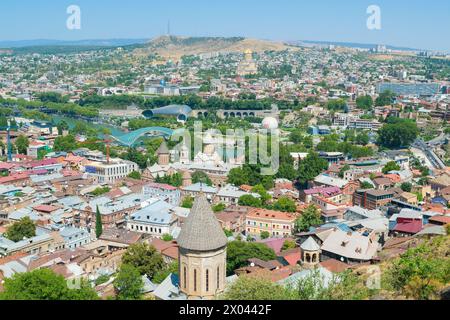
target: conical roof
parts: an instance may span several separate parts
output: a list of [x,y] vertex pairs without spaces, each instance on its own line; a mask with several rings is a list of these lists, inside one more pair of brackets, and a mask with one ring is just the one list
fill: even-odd
[[223,230],[219,222],[212,211],[211,207],[207,200],[205,195],[201,194],[196,199],[192,209],[182,228],[179,236],[177,240],[178,243],[181,248],[194,251],[213,251],[225,247],[227,244],[227,239]]
[[320,249],[320,247],[315,240],[311,237],[309,237],[306,241],[301,244],[301,249],[305,251],[319,251]]
[[167,145],[165,141],[164,140],[158,149],[156,153],[159,155],[165,154],[169,154],[170,153]]

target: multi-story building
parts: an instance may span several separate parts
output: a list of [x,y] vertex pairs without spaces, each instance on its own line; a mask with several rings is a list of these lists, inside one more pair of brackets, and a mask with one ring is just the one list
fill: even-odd
[[167,184],[150,183],[143,186],[142,193],[146,196],[153,198],[157,198],[166,201],[174,206],[178,206],[180,202],[181,196],[181,191],[177,188]]
[[394,193],[392,191],[382,190],[357,190],[353,197],[355,206],[359,206],[370,210],[374,210],[384,206],[388,205],[394,197]]
[[84,169],[87,174],[92,177],[95,178],[98,183],[106,183],[113,184],[120,180],[125,178],[134,171],[138,171],[140,169],[136,163],[130,161],[119,159],[111,159],[110,163],[104,162],[91,162],[85,165]]
[[166,202],[158,199],[153,199],[153,202],[147,206],[133,213],[127,220],[127,228],[128,230],[146,234],[154,238],[161,238],[163,235],[168,234],[173,235],[175,228],[177,228],[178,217],[173,211],[173,206]]
[[246,231],[247,235],[258,236],[263,232],[269,232],[270,235],[274,237],[286,237],[291,236],[294,230],[294,226],[296,218],[295,214],[277,211],[268,210],[259,208],[251,209],[247,214],[246,219]]
[[60,234],[64,240],[66,245],[65,246],[66,248],[71,249],[75,249],[87,244],[91,242],[91,238],[89,232],[86,230],[73,227],[65,227],[59,231]]

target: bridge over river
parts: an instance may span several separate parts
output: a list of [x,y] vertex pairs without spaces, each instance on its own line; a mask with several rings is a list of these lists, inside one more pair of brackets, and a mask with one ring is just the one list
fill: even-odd
[[122,133],[114,132],[111,136],[115,141],[124,146],[131,147],[136,144],[139,139],[144,136],[149,135],[156,137],[160,137],[169,138],[173,135],[174,131],[171,129],[163,127],[150,127],[146,128],[142,128],[128,133]]

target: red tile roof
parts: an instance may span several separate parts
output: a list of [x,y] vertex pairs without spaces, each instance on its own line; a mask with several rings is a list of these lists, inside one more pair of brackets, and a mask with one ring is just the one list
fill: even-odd
[[407,221],[401,222],[399,223],[395,226],[394,231],[399,232],[411,234],[415,234],[419,232],[423,229],[423,225],[421,220],[409,220],[411,221]]
[[333,259],[329,259],[320,263],[320,265],[328,270],[333,273],[340,273],[346,270],[351,267],[349,265],[338,260]]
[[47,213],[50,213],[59,209],[59,208],[54,206],[48,205],[39,205],[32,208],[34,209],[34,210]]
[[145,185],[152,188],[153,188],[169,190],[169,191],[173,191],[177,190],[177,188],[167,184],[151,183],[149,183]]
[[28,179],[29,177],[29,175],[25,173],[17,173],[9,176],[0,178],[0,184],[4,184],[18,181]]
[[438,224],[444,224],[442,225],[450,224],[450,216],[434,216],[429,219],[430,224],[431,223]]
[[289,250],[280,254],[280,257],[282,257],[288,262],[290,266],[294,266],[298,264],[298,263],[301,259],[301,252],[300,248],[295,248],[290,250]]

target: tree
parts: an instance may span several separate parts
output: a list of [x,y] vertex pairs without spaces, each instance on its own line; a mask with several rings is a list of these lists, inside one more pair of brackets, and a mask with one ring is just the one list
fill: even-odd
[[387,122],[379,131],[378,144],[384,147],[389,148],[394,148],[409,147],[416,139],[419,134],[419,130],[416,123],[412,120],[395,118],[390,117]]
[[160,271],[156,273],[152,279],[152,282],[158,284],[162,283],[170,274],[178,274],[179,272],[179,266],[177,261],[174,262],[167,265]]
[[268,261],[276,259],[276,255],[275,252],[264,244],[260,243],[250,242],[234,241],[227,244],[227,274],[232,275],[236,269],[246,266],[248,262],[248,259],[254,258],[258,258],[265,261]]
[[363,110],[372,110],[373,104],[374,103],[372,97],[367,95],[365,96],[361,96],[356,99],[356,103],[357,107]]
[[370,140],[369,135],[365,132],[358,134],[355,139],[355,142],[360,145],[366,146],[369,142]]
[[173,236],[169,234],[164,234],[161,239],[166,242],[170,242],[174,240]]
[[292,240],[286,240],[283,245],[282,247],[282,251],[285,251],[296,248],[297,246],[296,242]]
[[118,300],[138,300],[142,299],[143,294],[142,293],[144,285],[141,275],[137,267],[127,264],[122,264],[118,273],[114,281],[114,287],[116,291]]
[[46,268],[42,268],[30,272],[14,274],[11,278],[6,278],[4,284],[4,291],[0,295],[0,300],[94,300],[98,299],[98,296],[94,290],[84,281],[80,281],[80,287],[76,289],[70,288],[68,287],[68,283],[63,276],[55,274],[52,270]]
[[251,191],[253,193],[255,193],[260,195],[260,201],[261,199],[262,204],[266,204],[272,198],[270,194],[268,194],[268,193],[262,184],[257,184],[259,185],[254,186]]
[[285,196],[284,196],[282,197],[281,197],[274,203],[273,208],[276,210],[286,212],[292,212],[290,213],[296,212],[297,208],[295,202],[289,198]]
[[182,208],[191,209],[193,207],[194,199],[195,198],[189,197],[185,197],[182,202],[181,206]]
[[262,231],[260,235],[261,239],[264,239],[262,240],[270,238],[270,233],[267,231]]
[[146,275],[151,278],[158,272],[163,269],[164,265],[164,261],[161,255],[154,247],[149,245],[146,243],[138,243],[130,246],[124,254],[122,258],[122,263],[130,265],[138,269],[138,270],[141,275]]
[[244,195],[239,198],[238,204],[242,206],[246,206],[259,208],[262,207],[262,203],[261,199],[255,197],[251,195]]
[[347,106],[347,102],[343,99],[337,99],[333,100],[330,100],[327,104],[327,106],[328,110],[333,111],[344,111]]
[[322,223],[321,216],[319,211],[314,205],[310,205],[303,213],[302,215],[297,218],[295,222],[295,226],[296,232],[304,232],[309,231],[310,227],[316,226],[321,224]]
[[214,210],[212,211],[216,213],[224,211],[226,209],[226,205],[222,203],[218,203],[220,204],[215,205],[211,208]]
[[298,144],[302,142],[303,140],[303,132],[300,130],[295,130],[291,132],[289,136],[289,140],[295,144]]
[[329,164],[325,159],[320,158],[317,153],[310,153],[304,160],[299,163],[298,176],[298,181],[304,188],[308,182],[314,180],[322,171],[327,169]]
[[346,172],[348,171],[352,169],[351,168],[348,164],[346,164],[340,169],[339,176],[340,178],[344,178],[345,171]]
[[386,174],[392,171],[398,171],[402,168],[394,161],[389,161],[382,170],[383,174]]
[[369,291],[363,280],[351,271],[347,271],[338,274],[334,274],[331,279],[326,279],[317,269],[314,270],[306,276],[299,279],[298,283],[288,289],[295,300],[359,300],[366,299],[369,295]]
[[63,135],[64,130],[65,131],[68,131],[69,130],[69,126],[65,120],[60,121],[57,125],[58,133],[60,136]]
[[55,139],[53,149],[56,151],[70,152],[76,149],[77,149],[77,143],[75,137],[72,135],[68,135],[64,137],[60,136]]
[[136,150],[138,149],[134,148],[129,148],[127,152],[124,154],[120,155],[120,157],[126,160],[136,163],[139,167],[141,169],[146,169],[148,164],[148,157],[142,153]]
[[212,181],[206,173],[202,171],[197,171],[192,174],[192,182],[193,184],[200,183],[207,184],[205,185],[211,186],[213,185]]
[[372,189],[375,187],[370,183],[366,181],[363,181],[361,184],[360,188],[361,190]]
[[27,154],[27,150],[29,146],[29,139],[25,136],[24,135],[20,135],[16,140],[15,143],[17,150],[18,153],[21,154]]
[[31,238],[35,236],[36,236],[36,226],[32,220],[28,217],[23,217],[20,221],[16,222],[11,226],[8,229],[6,233],[6,237],[10,240],[16,242],[23,240],[25,238]]
[[438,299],[440,290],[450,281],[450,259],[448,255],[448,251],[450,247],[450,239],[447,235],[446,237],[438,237],[433,239],[407,251],[392,263],[387,269],[385,276],[385,282],[394,290],[411,298],[421,300]]
[[382,92],[376,100],[375,103],[376,106],[384,106],[391,105],[394,103],[396,96],[396,94],[391,91],[387,90],[383,92]]
[[412,191],[412,187],[413,187],[411,183],[407,182],[403,183],[402,182],[401,189],[405,192],[410,192]]
[[141,179],[141,174],[139,172],[135,171],[132,172],[127,176],[132,179],[139,180]]
[[102,235],[103,231],[102,217],[99,208],[98,204],[96,210],[96,234],[97,240]]
[[287,290],[280,285],[273,282],[269,280],[245,276],[241,276],[234,282],[230,286],[224,294],[220,298],[224,300],[247,300],[252,301],[275,300],[288,300],[290,296]]

